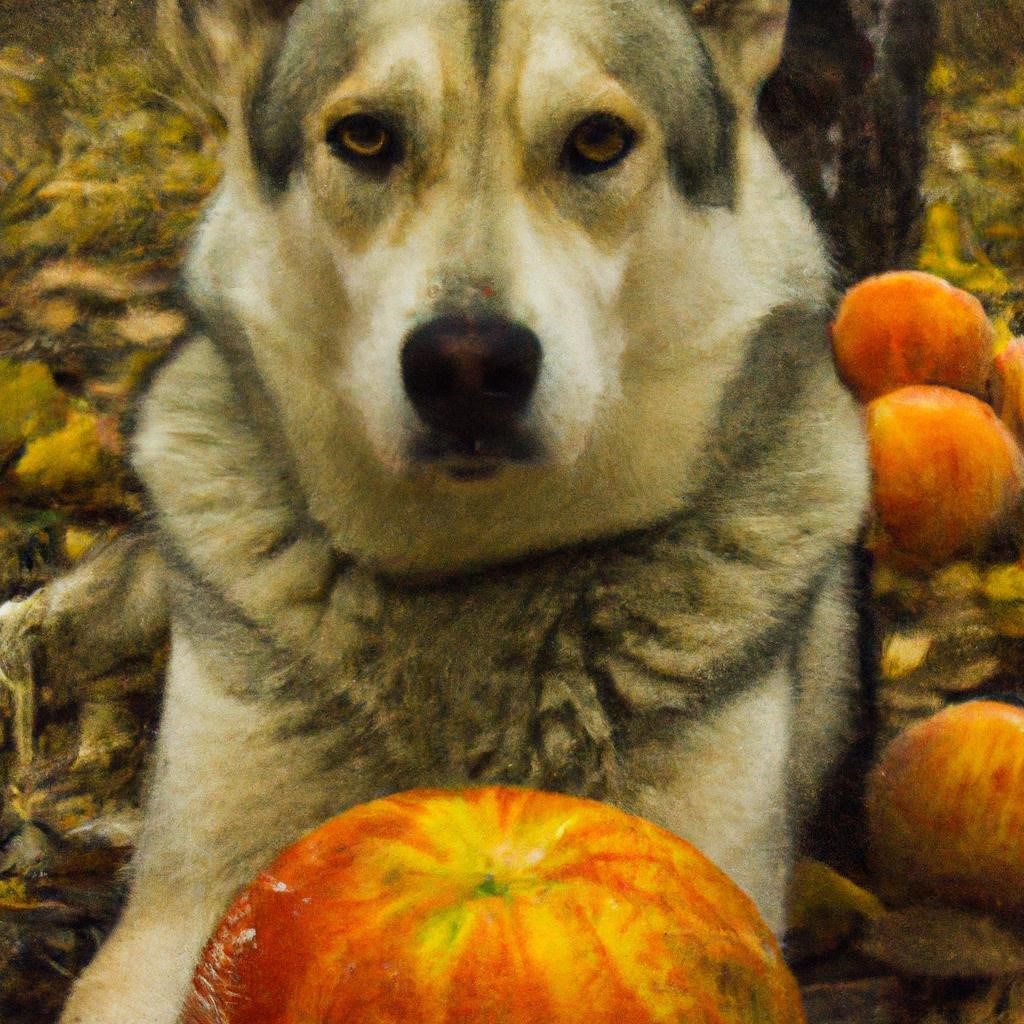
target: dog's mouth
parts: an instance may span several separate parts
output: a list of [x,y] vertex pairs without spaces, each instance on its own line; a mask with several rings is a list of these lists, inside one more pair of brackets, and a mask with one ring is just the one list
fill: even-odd
[[412,467],[433,470],[456,482],[466,483],[491,479],[507,466],[538,464],[542,459],[542,448],[536,440],[523,433],[505,434],[501,436],[461,437],[432,430],[415,438],[408,453]]

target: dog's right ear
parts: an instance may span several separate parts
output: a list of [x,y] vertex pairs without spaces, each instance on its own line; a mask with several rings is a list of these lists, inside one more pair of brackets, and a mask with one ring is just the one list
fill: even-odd
[[266,54],[279,38],[289,18],[301,0],[157,0],[157,23],[159,35],[189,86],[204,103],[210,106],[229,124],[237,123],[258,80]]
[[790,0],[683,0],[692,18],[703,33],[705,41],[715,58],[717,68],[733,100],[742,108],[752,112],[759,88],[777,65],[781,56]]

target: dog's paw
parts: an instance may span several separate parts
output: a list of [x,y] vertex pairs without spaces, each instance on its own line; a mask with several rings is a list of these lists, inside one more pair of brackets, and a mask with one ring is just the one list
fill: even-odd
[[15,755],[15,768],[20,771],[28,767],[32,760],[35,711],[35,684],[33,669],[42,624],[47,614],[48,596],[45,588],[21,600],[11,600],[0,605],[0,685],[9,691],[13,708],[11,730]]
[[0,677],[9,680],[18,680],[26,678],[31,674],[33,650],[47,612],[48,595],[45,587],[22,599],[13,599],[0,604]]
[[158,983],[151,988],[140,984],[137,979],[111,978],[106,972],[98,978],[88,973],[74,986],[58,1024],[178,1024],[181,1000],[178,995],[161,994]]

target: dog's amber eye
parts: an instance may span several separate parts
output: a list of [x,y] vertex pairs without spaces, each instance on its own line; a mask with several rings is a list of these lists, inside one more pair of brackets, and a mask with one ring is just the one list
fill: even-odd
[[353,164],[380,170],[398,161],[398,149],[394,133],[380,118],[366,114],[354,114],[343,118],[331,125],[327,133],[326,141],[336,156]]
[[610,168],[621,161],[633,147],[636,134],[618,117],[604,113],[591,115],[574,128],[568,139],[565,152],[565,161],[572,172],[578,174],[590,174]]

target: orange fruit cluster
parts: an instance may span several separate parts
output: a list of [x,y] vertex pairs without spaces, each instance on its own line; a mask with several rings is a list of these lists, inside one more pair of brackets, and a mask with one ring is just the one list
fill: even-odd
[[[1018,510],[1024,485],[1024,461],[1014,432],[1024,420],[1024,345],[1014,343],[997,359],[993,359],[993,329],[978,299],[932,275],[916,271],[897,271],[865,279],[845,293],[832,328],[833,349],[840,376],[865,405],[873,476],[873,505],[879,528],[879,547],[915,567],[934,565],[954,558],[979,556]],[[992,408],[995,401],[1003,418]]]

